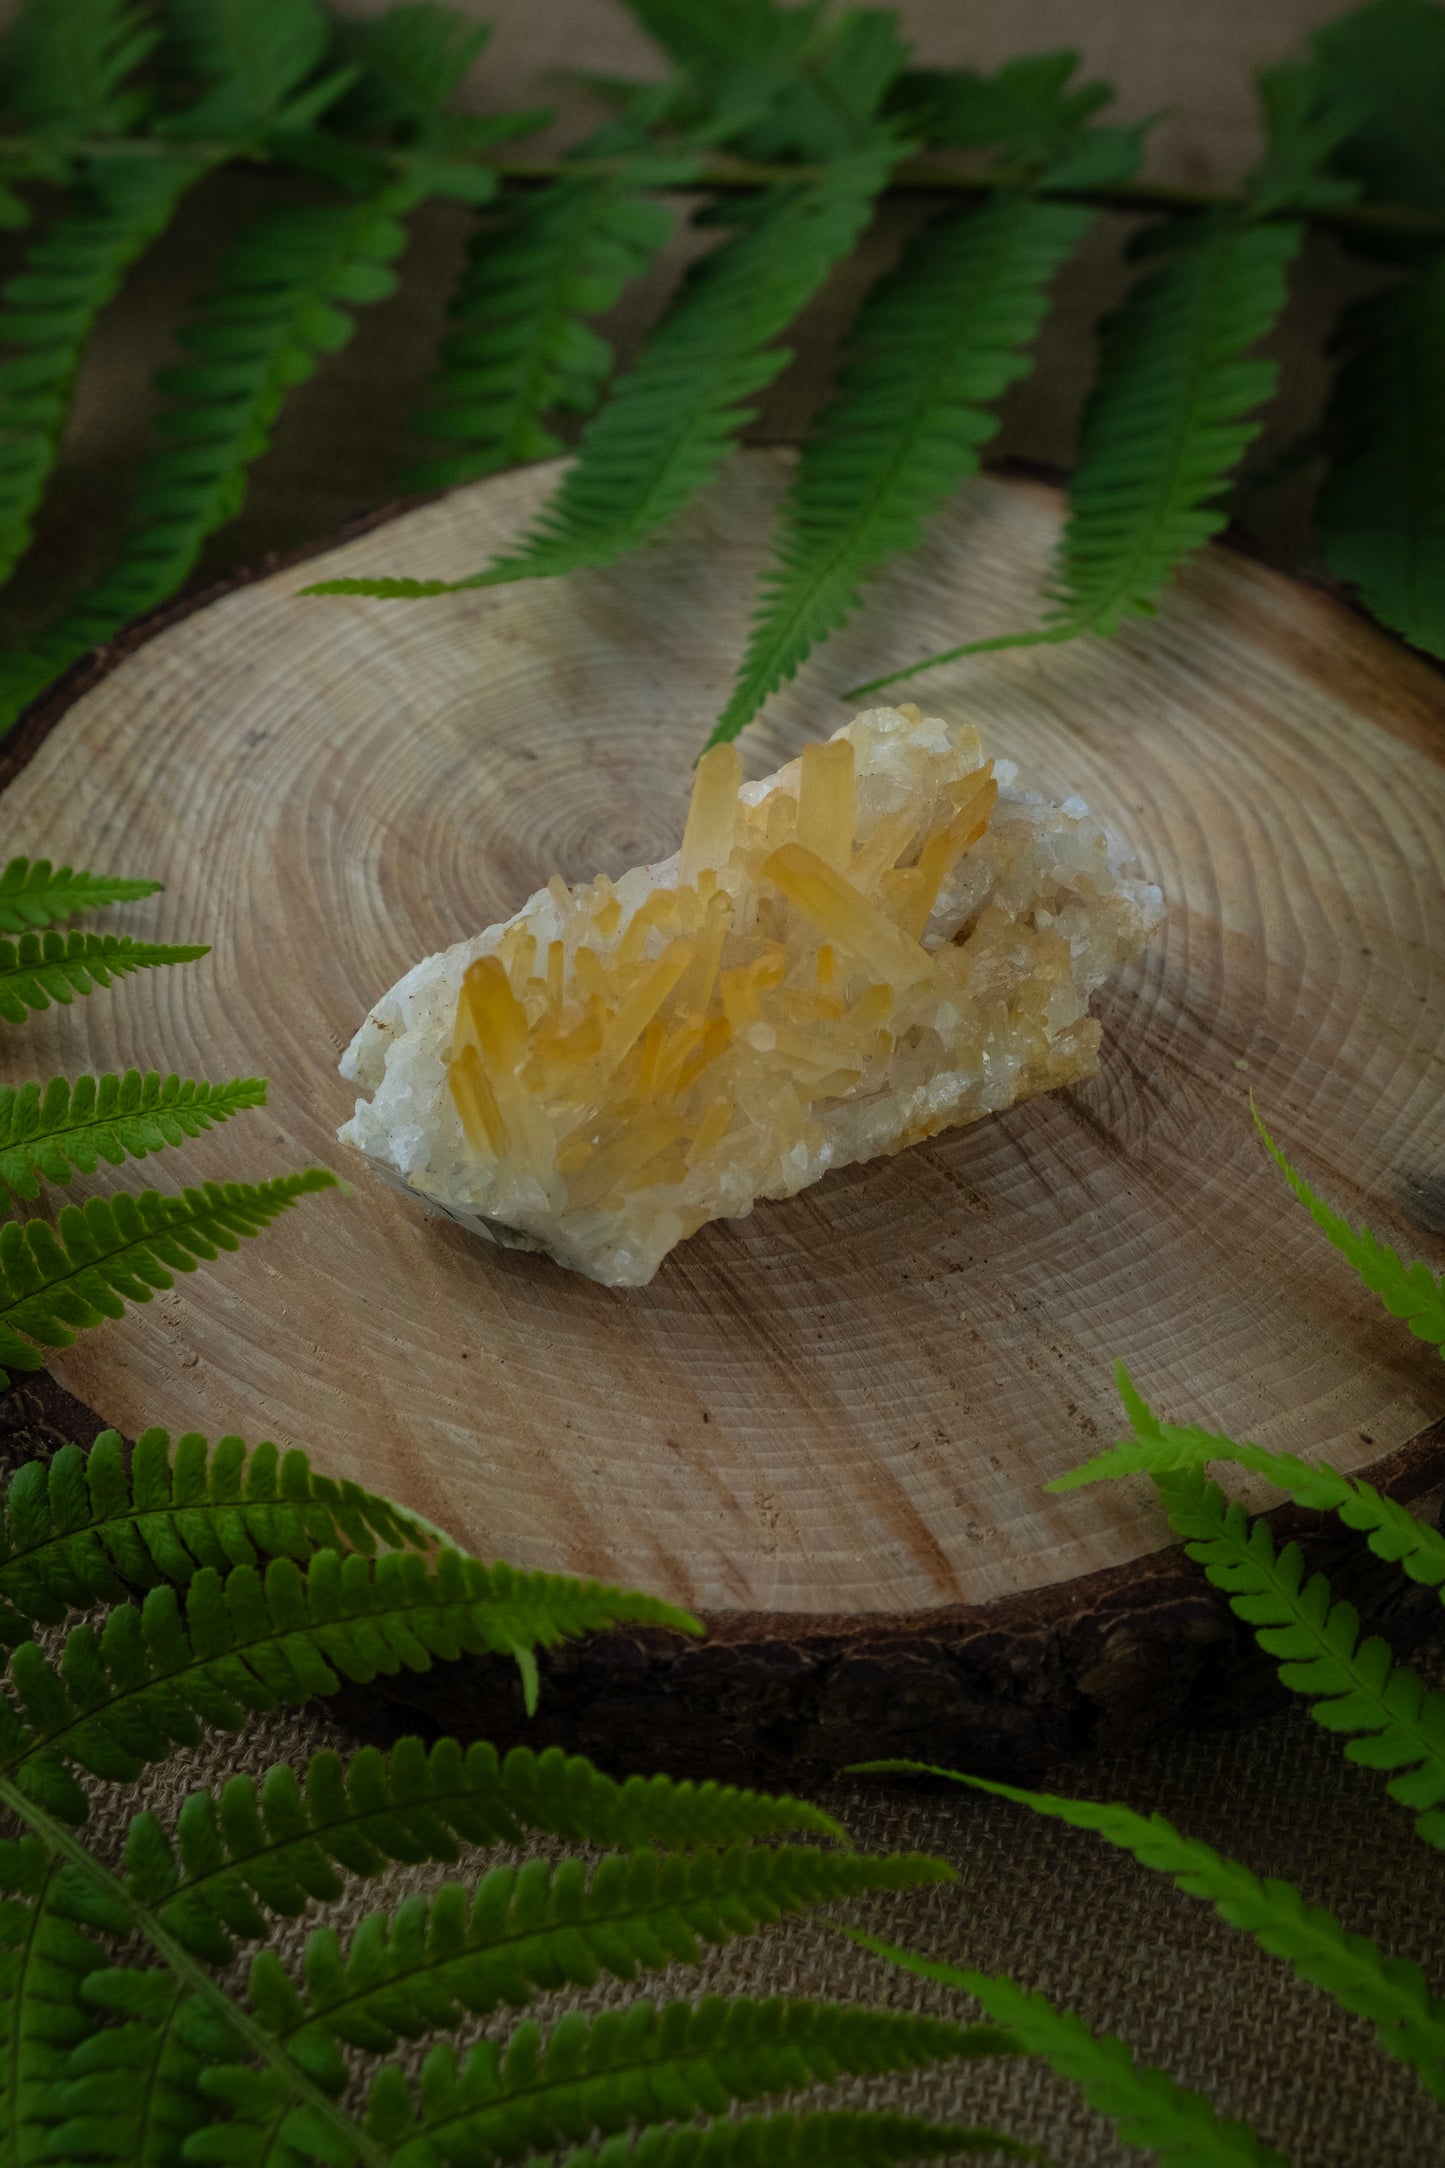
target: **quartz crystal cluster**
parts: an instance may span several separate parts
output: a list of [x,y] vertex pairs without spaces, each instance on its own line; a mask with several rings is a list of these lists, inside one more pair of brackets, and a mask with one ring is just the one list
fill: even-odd
[[1158,890],[1123,876],[1080,800],[1057,807],[1016,789],[1011,764],[985,760],[978,733],[903,707],[870,710],[763,781],[743,785],[735,748],[719,745],[700,761],[680,850],[665,862],[571,888],[555,875],[512,919],[419,964],[378,1003],[343,1059],[342,1073],[369,1093],[340,1134],[408,1188],[492,1240],[535,1249],[608,1285],[643,1285],[672,1247],[710,1219],[747,1214],[757,1199],[788,1197],[833,1167],[885,1154],[1095,1070],[1100,1034],[1088,998],[1116,965],[1136,952],[1162,914]]

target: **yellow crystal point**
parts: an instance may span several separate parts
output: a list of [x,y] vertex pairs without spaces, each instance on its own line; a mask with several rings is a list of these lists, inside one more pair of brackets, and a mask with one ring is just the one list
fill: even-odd
[[692,961],[695,953],[694,943],[683,936],[672,941],[662,955],[643,975],[640,981],[622,1001],[605,1030],[600,1059],[604,1074],[610,1074],[656,1016]]
[[572,888],[555,875],[511,921],[421,966],[381,1002],[342,1065],[374,1094],[342,1133],[470,1227],[539,1249],[609,1284],[642,1285],[671,1247],[711,1218],[748,1212],[758,1198],[789,1196],[832,1166],[873,1157],[1091,1071],[1099,1039],[1087,998],[1118,961],[1135,951],[1159,914],[1158,893],[1120,875],[1088,816],[1011,793],[1012,770],[984,761],[977,733],[904,708],[871,710],[761,783],[743,787],[737,749],[719,745],[699,761],[679,854],[654,866]]
[[701,869],[725,865],[731,850],[738,819],[738,792],[741,779],[740,759],[735,744],[723,743],[705,752],[698,763],[683,839],[678,856],[678,881],[695,884]]
[[480,1151],[488,1151],[499,1158],[507,1146],[506,1128],[491,1085],[482,1066],[475,1046],[467,1043],[448,1065],[449,1086],[468,1140]]
[[838,738],[808,745],[801,756],[796,841],[834,869],[847,869],[851,855],[854,830],[854,748],[847,738]]
[[916,939],[910,938],[885,913],[865,899],[849,881],[801,843],[791,843],[769,855],[762,873],[808,916],[830,943],[851,953],[881,977],[911,988],[931,976],[931,963]]

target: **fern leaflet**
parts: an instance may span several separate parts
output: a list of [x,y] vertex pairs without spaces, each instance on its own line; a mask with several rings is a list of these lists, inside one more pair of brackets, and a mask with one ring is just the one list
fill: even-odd
[[1266,134],[1265,155],[1249,176],[1250,207],[1254,217],[1267,217],[1283,211],[1294,215],[1336,211],[1359,195],[1359,184],[1333,170],[1342,146],[1355,126],[1360,106],[1355,100],[1322,98],[1318,65],[1283,61],[1257,71],[1256,82]]
[[322,1548],[358,1550],[426,1545],[431,1533],[405,1513],[355,1484],[316,1474],[301,1451],[263,1443],[248,1453],[239,1437],[223,1437],[212,1450],[198,1433],[172,1441],[165,1430],[147,1429],[127,1454],[116,1431],[103,1431],[86,1454],[67,1444],[45,1465],[35,1462],[19,1470],[7,1486],[0,1523],[0,1641],[26,1639],[32,1623],[60,1624],[69,1609],[83,1610],[168,1581],[184,1586],[201,1565],[224,1571],[237,1564],[255,1565],[260,1555],[306,1559]]
[[1367,1226],[1355,1229],[1324,1203],[1289,1162],[1252,1105],[1255,1123],[1266,1146],[1292,1190],[1329,1241],[1345,1257],[1365,1286],[1378,1296],[1389,1314],[1404,1322],[1412,1334],[1445,1353],[1445,1277],[1436,1278],[1421,1261],[1406,1267],[1394,1247],[1381,1243]]
[[1245,355],[1273,325],[1284,306],[1287,272],[1303,236],[1298,224],[1221,226],[1202,234],[1142,280],[1103,334],[1098,385],[1085,411],[1054,593],[1061,616],[1077,628],[1110,634],[1126,615],[1151,613],[1155,596],[1181,560],[1218,532],[1226,519],[1218,495],[1260,426],[1256,411],[1274,389],[1277,365]]
[[0,1841],[0,2156],[17,2167],[44,2157],[55,2089],[66,2081],[69,2057],[94,2029],[95,2020],[82,1992],[85,1978],[106,1962],[106,1949],[73,1917],[75,1907],[67,1901],[74,1870],[61,1865],[35,1836]]
[[1300,225],[1207,217],[1136,284],[1120,309],[1103,325],[1099,373],[1085,410],[1070,491],[1070,510],[1051,583],[1052,617],[1037,631],[968,642],[849,690],[860,695],[961,656],[1017,646],[1065,641],[1085,632],[1112,634],[1127,616],[1153,614],[1156,597],[1180,562],[1226,524],[1220,493],[1261,425],[1256,411],[1273,391],[1277,365],[1247,353],[1277,320],[1286,298],[1286,275],[1303,236]]
[[76,994],[84,995],[134,971],[196,960],[210,953],[206,945],[166,945],[137,942],[131,937],[89,933],[48,931],[42,934],[22,933],[17,943],[0,937],[0,1017],[15,1024],[25,1021],[27,1012],[47,1009],[52,1001],[68,1007]]
[[180,337],[195,359],[162,378],[176,403],[158,425],[171,442],[143,467],[133,503],[134,525],[117,563],[27,648],[0,658],[0,729],[56,673],[173,592],[192,570],[205,538],[234,515],[243,501],[248,468],[263,451],[288,390],[314,373],[321,355],[344,344],[353,330],[352,308],[390,293],[395,281],[392,265],[407,236],[401,215],[417,201],[418,185],[410,175],[360,202],[290,207],[261,213],[236,243],[221,266],[215,291]]
[[319,582],[303,592],[417,597],[606,565],[638,546],[679,511],[716,473],[733,439],[755,410],[745,403],[774,377],[788,356],[772,343],[857,238],[898,150],[886,138],[807,182],[780,184],[760,191],[756,200],[731,212],[740,229],[690,272],[677,303],[584,433],[576,461],[518,550],[463,580],[347,579]]
[[162,884],[151,880],[122,878],[52,866],[49,860],[12,859],[0,873],[0,933],[16,933],[61,924],[80,911],[140,899],[159,891]]
[[265,1080],[239,1077],[219,1084],[131,1070],[123,1076],[56,1078],[43,1088],[38,1082],[0,1087],[0,1179],[18,1200],[38,1197],[43,1181],[67,1186],[74,1172],[94,1173],[101,1162],[115,1166],[194,1138],[241,1111],[266,1104]]
[[[635,2002],[624,2012],[564,2017],[547,2036],[531,2021],[519,2026],[504,2047],[483,2040],[462,2061],[448,2044],[432,2050],[422,2068],[419,2115],[397,2066],[385,2067],[369,2092],[366,2128],[399,2154],[407,2143],[425,2139],[449,2157],[523,2158],[626,2125],[648,2126],[722,2112],[730,2100],[743,2102],[847,2074],[863,2075],[1013,2050],[1009,2036],[939,2020],[804,2002],[729,2000],[711,1996],[696,2004]],[[245,2115],[244,2090],[227,2098]],[[258,2122],[269,2105],[258,2102],[252,2112]]]
[[[98,314],[117,292],[124,274],[168,222],[182,193],[203,169],[193,158],[115,158],[93,162],[60,215],[30,246],[21,268],[0,289],[0,346],[7,350],[0,366],[0,580],[6,578],[30,541],[33,519],[53,467],[70,404],[81,355]],[[63,6],[48,10],[58,22],[71,13]]]
[[400,137],[411,143],[423,138],[441,141],[454,118],[444,111],[489,39],[490,27],[434,0],[405,0],[373,18],[334,21],[331,28],[345,57],[360,62],[361,73],[333,117],[346,129],[362,137]]
[[173,1841],[149,1809],[133,1817],[122,1866],[127,1886],[186,1947],[213,1964],[229,1963],[238,1940],[262,1940],[270,1931],[270,1915],[297,1918],[311,1901],[338,1897],[348,1876],[372,1876],[390,1861],[458,1860],[463,1846],[519,1842],[525,1830],[540,1830],[583,1843],[672,1851],[725,1846],[801,1829],[847,1842],[841,1829],[819,1810],[797,1799],[657,1778],[613,1782],[581,1757],[517,1747],[501,1758],[490,1744],[403,1739],[387,1754],[365,1747],[344,1764],[329,1750],[314,1755],[301,1779],[287,1764],[271,1768],[261,1783],[238,1773],[220,1791],[191,1793],[181,1809]]
[[[210,1182],[169,1197],[153,1191],[91,1198],[83,1206],[65,1204],[54,1227],[42,1219],[0,1222],[0,1363],[26,1372],[44,1367],[40,1349],[70,1346],[79,1331],[123,1315],[126,1302],[148,1302],[156,1291],[171,1288],[175,1271],[188,1272],[259,1232],[301,1196],[337,1186],[329,1171],[314,1167],[256,1185]],[[0,1369],[0,1387],[11,1381]]]
[[182,137],[227,137],[248,144],[279,130],[298,131],[310,125],[354,81],[354,68],[334,69],[317,82],[312,74],[326,54],[330,33],[326,14],[316,0],[168,0],[168,54],[177,72],[199,85],[201,95],[181,113],[164,117],[159,132]]
[[1366,4],[1324,23],[1310,39],[1322,103],[1338,103],[1349,115],[1352,126],[1339,164],[1359,178],[1375,200],[1433,209],[1445,207],[1445,152],[1439,126],[1440,99],[1445,85],[1445,21],[1431,0],[1368,0]]
[[1091,215],[1080,208],[1003,194],[983,209],[936,221],[864,304],[853,339],[854,357],[842,376],[838,398],[805,448],[783,514],[777,558],[736,684],[709,743],[736,736],[768,696],[857,605],[859,586],[883,557],[916,544],[926,518],[978,464],[978,451],[998,426],[989,410],[1027,366],[1024,350],[1042,319],[1049,281],[1083,236]]
[[594,1985],[604,1973],[626,1981],[663,1964],[698,1964],[703,1951],[784,1916],[874,1891],[912,1888],[954,1879],[943,1863],[911,1854],[875,1856],[788,1845],[759,1845],[665,1857],[649,1850],[605,1856],[593,1866],[575,1855],[556,1865],[541,1859],[493,1867],[471,1891],[454,1882],[361,1919],[345,1947],[334,1930],[319,1927],[307,1939],[298,1987],[273,1952],[262,1948],[251,1961],[250,1995],[257,2014],[286,2050],[326,2035],[340,2077],[342,2043],[372,2054],[389,2054],[402,2040],[457,2026],[463,2011],[483,2015],[526,2004],[538,1992]]
[[946,1777],[1100,1836],[1171,1879],[1186,1894],[1210,1903],[1227,1923],[1250,1934],[1268,1953],[1286,1961],[1300,1978],[1329,1994],[1341,2008],[1372,2021],[1387,2052],[1412,2067],[1435,2098],[1445,2100],[1445,2004],[1433,1997],[1419,1968],[1407,1960],[1385,1957],[1371,1940],[1346,1930],[1334,1914],[1306,1904],[1296,1888],[1274,1879],[1265,1880],[1198,1840],[1185,1837],[1160,1815],[1144,1816],[1123,1805],[1098,1804],[1034,1792],[980,1777],[912,1762],[884,1762],[864,1767]]
[[51,0],[22,0],[5,48],[6,103],[29,126],[60,136],[127,132],[142,113],[143,100],[126,82],[151,51],[159,35],[146,7],[133,0],[72,0],[60,7]]
[[1094,124],[1093,116],[1114,97],[1109,85],[1099,81],[1074,82],[1079,53],[1068,49],[1026,55],[1005,63],[992,77],[970,69],[916,69],[905,72],[889,105],[931,144],[995,153],[1011,169],[1027,169],[1041,184],[1055,188],[1087,188],[1130,179],[1138,167],[1151,120],[1127,126]]
[[[413,420],[418,433],[451,441],[458,449],[415,466],[408,480],[417,489],[441,488],[521,462],[549,457],[563,448],[547,421],[555,408],[583,416],[594,409],[612,365],[611,348],[583,319],[611,308],[627,282],[640,273],[666,240],[673,224],[668,210],[643,191],[643,183],[656,186],[660,176],[639,161],[625,173],[565,177],[536,192],[515,191],[503,204],[503,227],[486,226],[472,243],[427,405]],[[661,178],[681,178],[682,166]]]
[[1356,586],[1369,609],[1402,637],[1435,655],[1445,655],[1445,376],[1445,257],[1420,267],[1404,284],[1353,306],[1344,319],[1339,344],[1343,354],[1328,417],[1336,454],[1319,505],[1327,564],[1336,575]]
[[1181,2085],[1159,2067],[1138,2063],[1118,2036],[1094,2033],[1077,2013],[1057,2008],[1043,1993],[1022,1989],[1011,1980],[932,1960],[856,1930],[847,1930],[851,1939],[907,1971],[972,1996],[996,2023],[1007,2026],[1026,2052],[1040,2056],[1054,2071],[1078,2084],[1089,2104],[1112,2122],[1119,2138],[1129,2145],[1156,2152],[1161,2168],[1289,2168],[1283,2157],[1240,2121],[1218,2117],[1205,2097]]
[[151,1588],[142,1605],[120,1604],[108,1612],[102,1632],[82,1623],[68,1632],[56,1666],[30,1641],[13,1650],[0,1709],[0,1767],[24,1795],[64,1822],[84,1821],[89,1806],[69,1764],[112,1782],[134,1782],[146,1765],[199,1738],[203,1724],[237,1731],[251,1712],[298,1703],[385,1675],[428,1670],[434,1660],[489,1653],[515,1656],[618,1623],[654,1624],[692,1632],[695,1624],[669,1604],[561,1576],[520,1573],[442,1549],[430,1563],[413,1551],[386,1551],[376,1557],[322,1550],[303,1563],[274,1558],[262,1572],[251,1566],[198,1569],[181,1598],[168,1584]]
[[711,142],[731,144],[750,157],[828,162],[860,147],[873,130],[879,110],[909,55],[896,18],[883,9],[852,7],[836,12],[814,0],[797,7],[767,0],[627,0],[630,9],[682,70],[682,80],[673,86],[673,111],[680,124]]

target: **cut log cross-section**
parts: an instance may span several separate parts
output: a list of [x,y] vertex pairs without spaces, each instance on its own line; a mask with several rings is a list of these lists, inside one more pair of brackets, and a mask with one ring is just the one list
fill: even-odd
[[[665,554],[599,573],[412,604],[296,597],[303,579],[344,573],[464,574],[521,530],[553,476],[539,467],[457,492],[135,635],[31,722],[3,799],[9,850],[160,877],[165,896],[113,915],[116,927],[216,944],[204,963],[37,1018],[3,1045],[5,1077],[163,1060],[193,1074],[268,1073],[271,1109],[202,1139],[149,1180],[248,1175],[319,1158],[356,1183],[53,1362],[58,1383],[128,1433],[149,1422],[302,1443],[321,1467],[391,1493],[485,1554],[647,1586],[703,1613],[706,1642],[615,1636],[553,1662],[542,1729],[624,1757],[773,1772],[902,1747],[1019,1762],[1070,1740],[1137,1733],[1176,1705],[1227,1634],[1218,1602],[1174,1551],[1147,1484],[1047,1498],[1044,1483],[1118,1433],[1111,1369],[1121,1355],[1160,1410],[1367,1469],[1423,1509],[1445,1478],[1445,1370],[1360,1288],[1283,1191],[1249,1124],[1248,1091],[1313,1182],[1348,1214],[1438,1265],[1445,1211],[1440,1094],[1445,1016],[1445,679],[1326,597],[1220,549],[1191,568],[1157,620],[1107,641],[984,656],[902,689],[933,711],[966,718],[1050,798],[1080,794],[1167,900],[1167,922],[1095,1004],[1105,1029],[1099,1077],[699,1231],[641,1288],[603,1288],[540,1257],[491,1248],[389,1188],[334,1140],[354,1101],[335,1064],[367,1009],[409,964],[508,915],[554,871],[572,882],[663,857],[679,845],[695,760],[742,646],[760,542],[786,472],[784,454],[748,453],[676,531]],[[938,646],[1028,623],[1061,513],[1043,484],[994,477],[971,488],[742,743],[745,774],[761,776],[848,718],[838,689]],[[449,1714],[499,1725],[514,1692],[501,1671],[448,1684]]]

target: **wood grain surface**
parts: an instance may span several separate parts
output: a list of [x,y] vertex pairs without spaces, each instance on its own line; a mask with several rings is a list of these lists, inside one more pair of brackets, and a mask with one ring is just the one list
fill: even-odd
[[[256,1245],[55,1360],[59,1382],[129,1432],[148,1422],[302,1442],[322,1466],[391,1492],[485,1553],[638,1583],[731,1620],[929,1616],[1047,1590],[1157,1554],[1167,1534],[1146,1490],[1113,1486],[1049,1501],[1042,1484],[1115,1433],[1110,1366],[1121,1355],[1161,1410],[1363,1468],[1399,1455],[1417,1492],[1436,1472],[1417,1444],[1445,1405],[1439,1361],[1378,1312],[1284,1194],[1248,1124],[1250,1087],[1288,1149],[1342,1209],[1429,1256],[1445,1215],[1439,1108],[1445,1005],[1440,899],[1445,890],[1445,682],[1328,599],[1222,551],[1190,571],[1157,622],[1104,643],[979,658],[914,687],[935,708],[971,717],[1049,793],[1081,792],[1167,895],[1166,929],[1102,1000],[1106,1047],[1099,1079],[699,1233],[644,1291],[607,1291],[535,1258],[495,1252],[397,1196],[333,1142],[350,1103],[334,1062],[368,1005],[412,961],[508,912],[554,868],[570,879],[660,856],[677,840],[694,757],[740,650],[760,541],[786,469],[784,454],[747,454],[659,551],[612,572],[415,604],[296,599],[300,573],[281,570],[160,631],[74,701],[5,795],[8,848],[159,876],[167,894],[124,915],[138,931],[214,941],[211,959],[45,1015],[5,1044],[6,1076],[165,1057],[192,1074],[268,1073],[272,1105],[191,1148],[185,1173],[251,1177],[317,1158],[353,1176],[355,1195],[314,1200]],[[757,774],[842,719],[840,686],[929,646],[1026,622],[1060,512],[1044,485],[994,478],[973,486],[744,744]],[[460,574],[517,531],[553,478],[544,468],[482,483],[352,540],[306,569]]]

